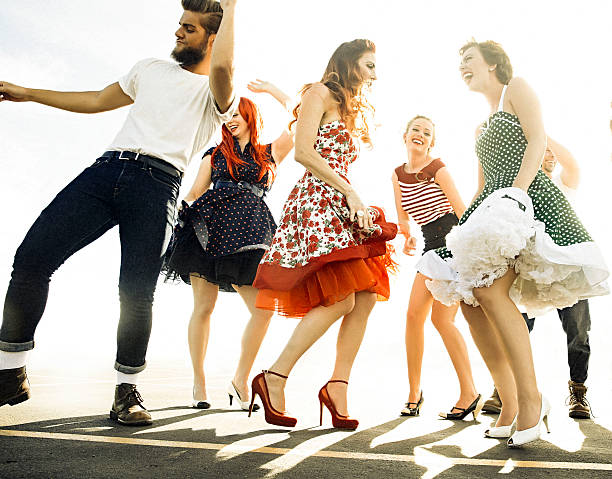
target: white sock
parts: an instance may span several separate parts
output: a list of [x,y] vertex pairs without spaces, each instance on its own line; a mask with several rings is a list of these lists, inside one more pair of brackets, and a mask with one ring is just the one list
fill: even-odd
[[136,373],[132,374],[128,374],[117,371],[117,380],[116,384],[118,385],[124,383],[136,385],[137,384],[138,376],[140,374]]
[[0,370],[21,368],[26,365],[27,356],[29,351],[9,352],[4,351],[0,351]]

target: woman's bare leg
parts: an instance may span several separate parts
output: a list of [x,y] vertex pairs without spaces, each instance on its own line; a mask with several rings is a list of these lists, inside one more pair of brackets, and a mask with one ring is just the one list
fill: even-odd
[[516,386],[518,403],[517,430],[523,430],[535,426],[539,420],[541,401],[536,380],[531,347],[527,328],[524,319],[509,296],[509,290],[517,275],[513,270],[509,270],[505,275],[493,282],[491,287],[474,289],[474,294],[485,313],[497,331],[513,375]]
[[514,377],[504,350],[496,329],[487,317],[481,307],[473,307],[461,302],[461,308],[463,315],[468,323],[472,337],[492,377],[501,399],[503,406],[495,426],[510,425],[518,410],[518,405]]
[[[367,292],[359,292],[355,294],[355,304],[351,312],[345,315],[342,321],[338,335],[337,344],[336,360],[334,370],[331,379],[341,379],[348,382],[354,361],[361,345],[366,329],[368,318],[376,302],[376,294]],[[339,415],[348,415],[347,404],[347,391],[348,385],[343,383],[331,383],[326,387]]]
[[431,313],[432,322],[441,336],[457,375],[460,387],[460,397],[456,404],[457,407],[466,409],[478,395],[474,384],[470,362],[465,342],[454,321],[458,305],[446,306],[434,300]]
[[429,313],[432,307],[433,298],[425,284],[426,277],[420,273],[417,273],[414,279],[410,296],[406,320],[405,339],[407,364],[409,385],[410,387],[408,398],[408,402],[415,403],[419,400],[421,393],[421,377],[422,363],[424,348],[424,324]]
[[204,360],[206,353],[208,343],[210,326],[210,318],[214,308],[218,294],[218,286],[209,282],[202,278],[195,276],[190,276],[194,300],[194,307],[188,328],[188,341],[194,376],[194,385],[193,398],[202,401],[207,399],[204,370]]
[[[298,324],[283,351],[269,370],[288,376],[299,358],[322,336],[335,321],[351,312],[355,304],[355,293],[328,307],[318,306],[307,313]],[[286,380],[271,374],[266,374],[265,378],[269,393],[272,406],[279,411],[285,411],[284,396],[284,389]]]
[[250,313],[251,317],[244,330],[241,343],[241,352],[240,357],[234,377],[232,382],[237,389],[241,400],[245,401],[249,400],[248,378],[259,350],[268,328],[273,314],[271,311],[263,310],[255,307],[255,302],[258,290],[251,286],[234,286],[242,298]]

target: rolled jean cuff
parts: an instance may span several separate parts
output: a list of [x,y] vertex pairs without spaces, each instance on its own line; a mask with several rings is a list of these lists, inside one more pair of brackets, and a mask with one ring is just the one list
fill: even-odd
[[114,368],[118,371],[125,374],[134,374],[142,372],[146,367],[146,362],[141,366],[126,366],[121,364],[117,362],[115,362],[115,364]]
[[12,343],[0,341],[0,350],[7,352],[20,352],[32,350],[34,347],[34,341],[30,341],[22,343]]

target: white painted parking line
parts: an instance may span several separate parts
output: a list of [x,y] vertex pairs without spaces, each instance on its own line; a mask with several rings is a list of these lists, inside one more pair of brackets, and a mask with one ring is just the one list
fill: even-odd
[[[132,445],[158,447],[189,449],[219,450],[227,448],[228,444],[159,440],[125,437],[121,437],[30,431],[6,430],[0,429],[0,436],[45,439]],[[453,465],[498,467],[506,471],[510,468],[555,469],[605,471],[612,471],[612,464],[602,463],[566,462],[542,461],[532,461],[505,459],[482,459],[443,457],[444,463]],[[418,463],[420,459],[413,455],[404,455],[369,453],[318,450],[310,451],[309,457],[362,460],[367,461],[386,461],[410,463]],[[248,452],[250,453],[274,455],[280,456],[291,453],[294,449],[284,448],[262,447]]]

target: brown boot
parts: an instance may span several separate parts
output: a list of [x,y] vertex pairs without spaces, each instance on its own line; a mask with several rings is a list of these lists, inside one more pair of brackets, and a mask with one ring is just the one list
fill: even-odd
[[502,405],[500,397],[495,387],[491,396],[484,404],[482,410],[489,413],[498,414],[501,412]]
[[26,373],[25,366],[24,367],[12,369],[0,370],[0,406],[7,404],[12,406],[25,401],[30,398],[30,388]]
[[586,398],[587,387],[582,383],[573,382],[571,380],[568,382],[570,395],[568,399],[569,411],[569,417],[574,418],[580,418],[587,419],[591,417],[591,411],[590,406]]
[[110,412],[110,418],[118,423],[131,426],[152,425],[152,419],[150,413],[146,410],[142,404],[143,400],[136,388],[134,384],[123,383],[116,386],[115,397],[112,408]]

